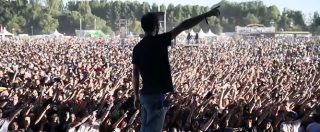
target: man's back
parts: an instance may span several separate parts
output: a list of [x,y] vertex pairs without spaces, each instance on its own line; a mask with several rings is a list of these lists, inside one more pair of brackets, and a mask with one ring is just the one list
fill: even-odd
[[143,86],[141,92],[143,94],[152,94],[165,93],[173,91],[173,87],[171,78],[171,74],[168,56],[168,47],[171,43],[171,34],[169,33],[164,33],[166,34],[162,34],[154,36],[149,36],[144,38],[134,47],[133,54],[132,63],[137,65],[138,68],[141,74],[141,75],[143,82]]

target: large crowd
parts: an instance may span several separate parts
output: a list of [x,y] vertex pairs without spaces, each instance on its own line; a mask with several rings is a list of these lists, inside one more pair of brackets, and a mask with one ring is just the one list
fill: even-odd
[[[216,132],[224,131],[237,132],[320,132],[320,109],[319,105],[320,97],[320,41],[300,38],[260,38],[240,39],[226,38],[215,42],[209,45],[197,45],[187,46],[178,44],[169,48],[170,59],[173,81],[175,92],[167,94],[166,99],[167,113],[163,130],[170,132],[197,131]],[[134,92],[131,81],[132,71],[131,56],[133,47],[139,39],[128,40],[126,45],[120,45],[120,40],[80,38],[39,38],[35,39],[0,39],[0,132],[36,132],[40,131],[47,132],[110,132],[114,131],[133,132],[139,130],[140,114],[139,110],[134,108]]]

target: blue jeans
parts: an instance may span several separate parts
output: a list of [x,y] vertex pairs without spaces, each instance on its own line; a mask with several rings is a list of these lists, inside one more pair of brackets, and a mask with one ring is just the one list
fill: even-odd
[[162,128],[167,110],[168,109],[163,106],[164,96],[163,94],[149,95],[144,95],[140,94],[141,112],[141,125],[140,132],[162,132]]

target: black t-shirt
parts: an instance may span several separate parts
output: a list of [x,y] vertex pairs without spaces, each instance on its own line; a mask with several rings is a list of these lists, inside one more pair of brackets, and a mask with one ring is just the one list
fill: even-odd
[[136,65],[140,72],[143,82],[143,86],[140,94],[162,94],[173,91],[173,87],[170,67],[168,55],[168,48],[171,44],[171,33],[165,33],[159,35],[153,36],[149,36],[145,37],[135,46],[133,50],[132,63]]
[[49,123],[46,123],[44,126],[44,131],[47,132],[59,132],[63,131],[63,127],[62,124],[58,125],[53,125]]

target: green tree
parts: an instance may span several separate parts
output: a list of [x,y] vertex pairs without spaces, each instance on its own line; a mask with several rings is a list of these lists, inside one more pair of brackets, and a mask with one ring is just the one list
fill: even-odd
[[161,5],[160,6],[160,11],[162,12],[166,11],[167,7],[163,4]]
[[320,26],[317,26],[315,29],[314,34],[316,35],[320,35]]
[[247,14],[247,15],[244,19],[245,24],[259,24],[260,22],[258,18],[253,14],[249,14],[251,13]]
[[25,13],[22,16],[26,19],[26,23],[23,28],[24,33],[33,34],[41,34],[42,30],[39,24],[40,17],[43,12],[43,7],[35,0],[30,0],[30,4],[27,4],[27,8]]
[[112,13],[110,21],[111,29],[112,27],[113,31],[118,31],[118,24],[120,19],[121,19],[120,15],[121,11],[121,2],[119,1],[114,1],[112,4],[112,8],[111,6],[112,11],[111,11]]
[[288,16],[291,20],[292,22],[291,29],[294,30],[299,29],[300,31],[302,30],[306,30],[307,28],[307,27],[304,20],[303,15],[301,11],[297,11],[289,10],[287,12]]
[[86,15],[82,17],[83,19],[83,29],[87,29],[91,30],[89,29],[93,30],[95,27],[96,24],[96,28],[97,30],[102,29],[106,27],[106,22],[102,19],[92,14],[88,14],[90,15]]
[[158,12],[159,10],[159,6],[155,3],[153,3],[151,11],[154,12]]
[[96,16],[101,17],[99,18],[105,19],[106,17],[107,12],[107,8],[109,8],[108,6],[106,9],[105,5],[100,4],[98,1],[94,1],[90,2],[90,7],[93,15],[94,14]]
[[319,31],[320,21],[320,16],[318,12],[314,12],[313,19],[312,20],[312,24],[310,26],[310,31],[315,34],[319,35]]
[[67,5],[67,9],[70,11],[79,11],[80,3],[81,2],[68,2]]
[[106,26],[101,30],[108,35],[112,36],[116,35],[115,34],[111,27],[107,26]]
[[40,19],[39,24],[42,29],[42,32],[45,33],[50,33],[54,31],[54,30],[58,28],[59,24],[58,20],[53,18],[50,14],[44,13],[45,14],[41,15]]
[[5,1],[0,1],[0,24],[7,27],[8,30],[15,33],[22,33],[23,31],[23,29],[27,22],[25,18],[26,18],[30,17],[25,14],[29,14],[28,9],[30,6],[27,0],[17,0],[15,1],[9,1],[11,2]]
[[146,13],[151,11],[150,4],[147,2],[143,2],[141,6],[142,8],[142,14],[146,14]]
[[9,2],[7,1],[5,1],[1,0],[0,3],[0,24],[3,24],[4,27],[9,21],[11,17],[12,19],[13,13],[13,12]]
[[129,31],[133,32],[133,34],[140,34],[142,30],[141,26],[141,22],[136,20],[132,21],[130,21],[129,24]]
[[85,16],[86,15],[88,15],[92,13],[91,10],[91,9],[88,3],[86,2],[80,2],[79,11],[81,14]]
[[68,35],[75,35],[75,30],[79,30],[80,28],[80,22],[81,14],[77,11],[73,11],[69,12],[63,15],[59,16],[59,26],[58,30],[61,32],[66,33]]
[[287,15],[286,11],[284,11],[281,16],[281,18],[279,22],[279,28],[285,30],[289,29],[291,22],[290,24],[290,20]]
[[55,17],[60,15],[61,13],[62,7],[63,9],[62,0],[47,0],[47,8],[52,16]]
[[280,12],[277,6],[273,5],[267,8],[267,13],[266,11],[267,15],[267,18],[275,22],[278,22],[280,18]]
[[[59,25],[58,29],[68,34],[74,34],[74,30],[79,29],[79,25],[80,17],[83,21],[83,29],[93,29],[95,20],[96,20],[97,28],[106,31],[111,28],[112,32],[117,32],[119,19],[127,19],[129,23],[129,31],[139,32],[139,21],[143,14],[150,11],[154,12],[159,10],[159,5],[152,3],[133,1],[126,2],[120,1],[103,1],[69,2],[64,10],[63,5],[63,0],[45,0],[44,6],[42,0],[20,0],[12,1],[0,0],[0,23],[10,29],[14,28],[19,33],[27,33],[31,34],[31,27],[34,34],[51,32],[54,26],[55,28]],[[289,10],[284,10],[281,15],[278,7],[274,5],[270,6],[265,6],[262,1],[239,2],[231,2],[226,0],[222,0],[220,9],[224,17],[213,17],[209,19],[210,27],[203,21],[193,29],[199,31],[200,28],[207,32],[210,29],[217,33],[221,32],[221,30],[225,32],[234,31],[235,25],[245,26],[246,24],[259,23],[269,26],[273,25],[281,29],[290,30],[304,30],[308,29],[315,34],[319,25],[319,14],[315,14],[312,23],[308,28],[303,18],[303,14],[299,11]],[[167,29],[169,30],[181,22],[181,21],[209,10],[210,7],[194,5],[179,5],[175,6],[171,4],[167,8],[163,3],[160,7],[160,11],[167,11]]]
[[26,21],[22,16],[20,16],[14,15],[8,23],[7,25],[8,29],[9,30],[14,33],[22,33],[22,26],[25,25]]
[[223,27],[219,24],[214,24],[212,29],[211,27],[212,32],[216,34],[218,34],[222,33],[223,29]]
[[182,16],[183,14],[182,19],[186,19],[191,17],[192,7],[190,5],[186,5],[182,7]]
[[101,6],[100,1],[89,1],[89,5],[91,9],[100,8]]
[[166,11],[166,17],[167,23],[166,28],[167,30],[171,30],[175,25],[175,21],[173,20],[175,20],[174,11],[175,8],[173,4],[169,4]]

